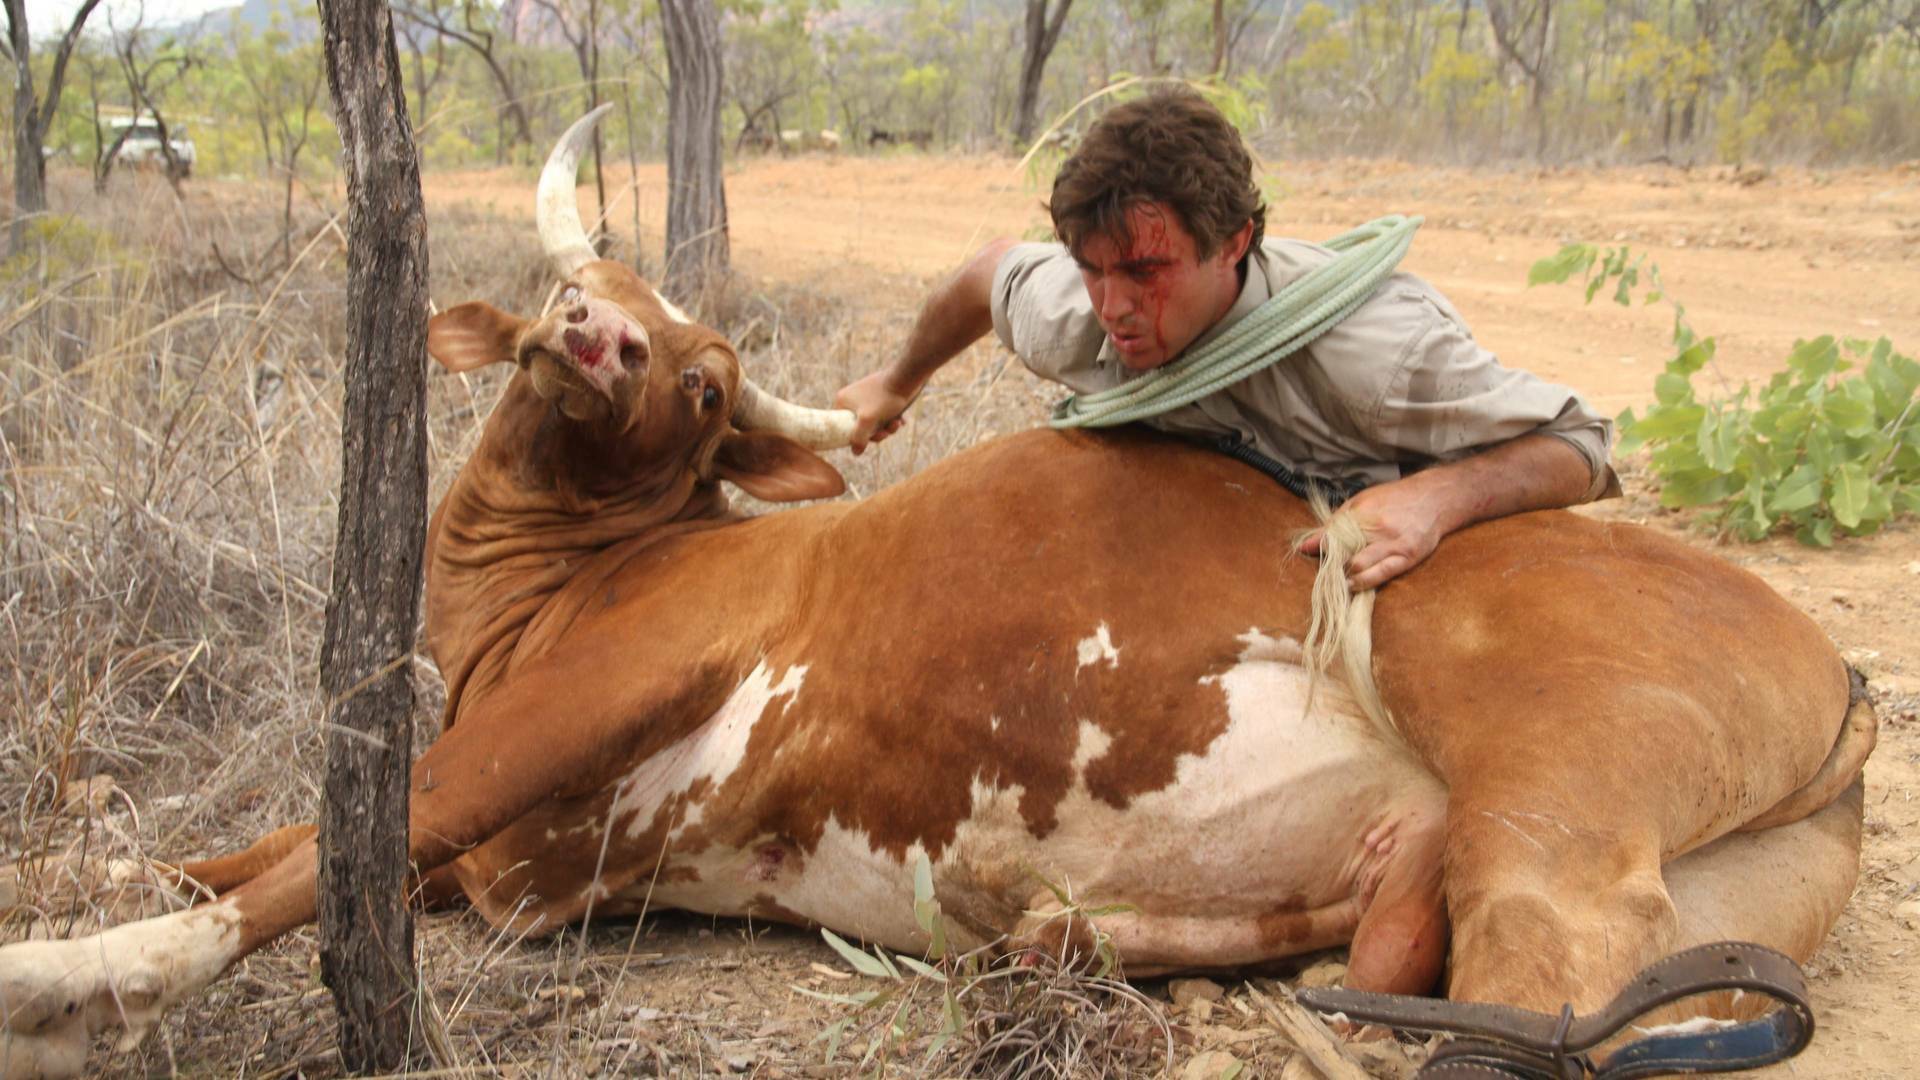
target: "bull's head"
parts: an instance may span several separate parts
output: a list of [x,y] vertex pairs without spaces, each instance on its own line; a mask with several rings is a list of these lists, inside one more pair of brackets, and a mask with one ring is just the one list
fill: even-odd
[[600,259],[589,244],[579,217],[574,192],[578,161],[604,106],[573,124],[554,149],[539,181],[538,218],[543,245],[562,281],[554,303],[540,319],[524,320],[481,302],[463,304],[434,316],[429,323],[428,352],[450,371],[459,372],[502,361],[519,366],[533,393],[586,444],[597,447],[613,470],[643,463],[647,470],[693,468],[705,479],[727,479],[757,497],[776,501],[830,497],[844,491],[844,479],[812,450],[847,446],[853,421],[851,413],[804,409],[764,393],[744,376],[736,352],[719,333],[693,322],[625,264]]

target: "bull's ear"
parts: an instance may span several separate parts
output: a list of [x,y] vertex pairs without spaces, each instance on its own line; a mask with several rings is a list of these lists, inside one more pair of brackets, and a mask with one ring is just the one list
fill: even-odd
[[462,304],[439,313],[429,320],[427,345],[430,355],[449,371],[456,373],[468,371],[493,363],[514,361],[514,347],[525,322],[482,301]]
[[732,482],[754,497],[771,502],[786,502],[835,497],[846,490],[845,481],[835,468],[811,451],[785,436],[766,431],[728,432],[722,439],[713,460],[713,476]]

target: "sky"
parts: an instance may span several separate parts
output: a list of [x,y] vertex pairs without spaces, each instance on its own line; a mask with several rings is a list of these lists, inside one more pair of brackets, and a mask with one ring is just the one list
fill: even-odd
[[[107,15],[110,10],[116,25],[130,25],[144,8],[148,25],[173,23],[188,20],[212,10],[239,6],[240,0],[103,0],[89,18],[88,27],[104,31],[107,26]],[[27,0],[28,24],[37,42],[63,32],[83,0]]]

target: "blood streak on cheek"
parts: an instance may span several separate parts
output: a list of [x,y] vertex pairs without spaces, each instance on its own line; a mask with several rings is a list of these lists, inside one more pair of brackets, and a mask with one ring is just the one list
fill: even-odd
[[598,339],[589,337],[576,329],[570,328],[564,331],[563,339],[570,353],[576,361],[587,367],[596,367],[602,362],[604,355],[604,347]]
[[[1164,271],[1155,269],[1141,286],[1140,305],[1152,325],[1153,345],[1163,351],[1168,347],[1166,321],[1173,283]],[[1130,258],[1146,262],[1156,262],[1171,256],[1171,246],[1163,218],[1157,215],[1144,216],[1135,234],[1135,242]]]

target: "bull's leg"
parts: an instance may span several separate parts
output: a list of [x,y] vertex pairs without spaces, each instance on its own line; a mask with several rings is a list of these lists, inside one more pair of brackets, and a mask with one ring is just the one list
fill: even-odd
[[1423,995],[1435,989],[1445,965],[1449,938],[1448,917],[1442,892],[1444,833],[1444,813],[1438,806],[1416,813],[1391,834],[1368,840],[1371,846],[1388,848],[1379,853],[1380,874],[1363,895],[1363,912],[1353,936],[1345,985],[1352,989],[1394,994]]
[[185,863],[175,867],[156,865],[156,869],[171,879],[186,879],[181,884],[197,884],[217,896],[230,892],[277,865],[296,849],[315,835],[318,828],[310,823],[283,827],[269,833],[241,852],[206,860]]
[[[558,663],[531,668],[450,729],[414,764],[408,850],[418,872],[430,873],[486,839],[546,799],[601,789],[633,761],[669,744],[711,713],[717,702],[688,701],[689,685],[721,695],[728,688],[681,671],[678,683],[632,681],[609,690],[597,675],[619,667],[607,656],[582,648]],[[117,1025],[125,1030],[118,1047],[135,1046],[166,1008],[197,993],[238,959],[315,917],[315,842],[308,837],[267,870],[210,904],[67,941],[19,943],[0,948],[0,1074],[8,1079],[73,1076],[82,1070],[92,1036]]]
[[272,869],[219,901],[185,911],[119,926],[83,939],[15,944],[0,950],[0,1072],[9,1078],[68,1077],[82,1071],[93,1036],[112,1027],[123,1029],[117,1049],[134,1047],[168,1007],[199,991],[236,960],[283,933],[314,918],[314,848],[310,840]]
[[1581,1013],[1603,1005],[1643,967],[1671,951],[1677,935],[1677,916],[1661,875],[1659,835],[1650,824],[1635,828],[1630,808],[1616,814],[1621,824],[1605,823],[1551,798],[1489,800],[1455,788],[1449,809],[1445,890],[1453,937],[1449,998],[1511,1004],[1552,1014],[1569,1001]]

